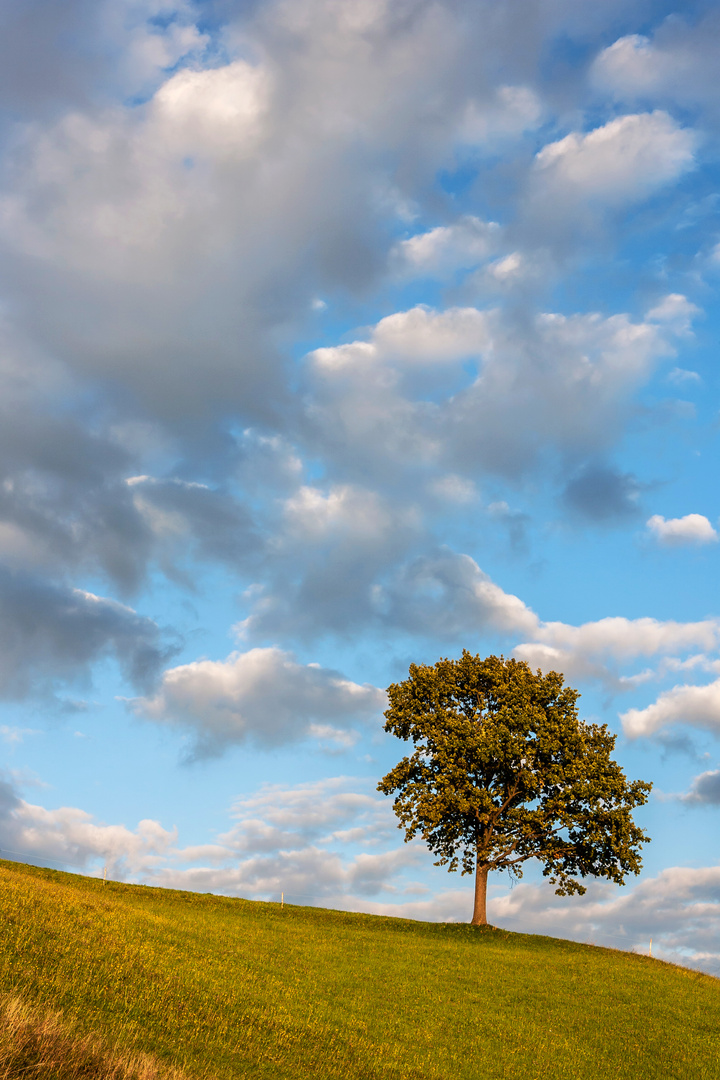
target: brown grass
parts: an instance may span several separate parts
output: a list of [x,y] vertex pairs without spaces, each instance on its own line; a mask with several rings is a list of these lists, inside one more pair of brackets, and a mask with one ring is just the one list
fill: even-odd
[[118,1052],[105,1046],[97,1037],[77,1034],[60,1014],[32,1008],[16,997],[0,998],[0,1080],[187,1080],[186,1073],[166,1066],[147,1054]]

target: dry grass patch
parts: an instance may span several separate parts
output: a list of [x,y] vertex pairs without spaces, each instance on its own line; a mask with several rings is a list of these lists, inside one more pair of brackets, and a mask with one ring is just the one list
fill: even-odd
[[186,1080],[186,1074],[164,1066],[148,1054],[117,1052],[105,1046],[97,1037],[77,1034],[58,1012],[51,1012],[31,1007],[16,997],[0,998],[0,1080],[117,1080]]

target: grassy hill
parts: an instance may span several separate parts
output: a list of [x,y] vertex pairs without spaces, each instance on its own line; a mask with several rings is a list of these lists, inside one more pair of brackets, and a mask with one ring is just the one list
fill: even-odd
[[[720,980],[643,957],[551,938],[289,906],[119,884],[0,861],[0,992],[3,996],[5,1036],[0,1035],[0,1077],[9,1080],[31,1064],[43,1023],[70,1060],[91,1062],[73,1074],[56,1066],[32,1077],[170,1077],[172,1066],[190,1077],[314,1080],[522,1080],[581,1080],[599,1077],[717,1080],[720,1073]],[[21,1045],[20,1032],[30,1048],[19,1066],[8,1047]],[[62,1012],[58,1021],[44,1016],[48,1008]],[[10,995],[19,996],[25,1006],[10,1003]]]

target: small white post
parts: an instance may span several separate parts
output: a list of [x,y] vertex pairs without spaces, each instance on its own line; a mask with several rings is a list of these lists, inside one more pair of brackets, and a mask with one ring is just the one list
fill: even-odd
[[649,956],[652,957],[652,937],[650,938],[649,951]]
[[281,892],[281,909],[284,908],[284,892]]
[[107,876],[107,864],[104,865],[103,881],[103,885],[105,885]]

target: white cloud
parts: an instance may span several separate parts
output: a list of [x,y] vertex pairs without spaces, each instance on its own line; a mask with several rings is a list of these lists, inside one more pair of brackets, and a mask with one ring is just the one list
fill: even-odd
[[237,60],[223,67],[201,70],[183,69],[169,78],[158,91],[153,100],[149,123],[148,138],[159,140],[163,149],[175,154],[211,153],[214,159],[251,152],[260,133],[262,118],[269,106],[270,96],[269,76],[266,71],[241,60]]
[[472,268],[497,250],[501,234],[500,226],[494,222],[485,222],[473,216],[469,215],[448,226],[439,226],[428,231],[399,242],[391,252],[390,259],[404,275],[436,277],[440,278],[452,275],[457,270]]
[[374,782],[349,777],[331,777],[286,788],[280,785],[267,785],[235,802],[231,813],[236,822],[228,831],[218,835],[215,843],[174,849],[150,880],[161,885],[277,899],[284,893],[286,903],[319,903],[344,909],[373,911],[384,901],[373,899],[384,894],[397,902],[417,891],[416,883],[406,875],[427,859],[420,844],[398,844],[397,824],[389,801],[377,795]]
[[421,557],[404,567],[387,587],[377,586],[376,602],[390,624],[412,632],[440,636],[446,640],[455,640],[471,635],[495,634],[512,635],[538,632],[539,619],[518,597],[506,592],[489,578],[470,556],[458,554],[446,549],[433,556]]
[[136,93],[152,89],[167,71],[182,62],[199,63],[210,41],[209,36],[199,30],[197,25],[198,11],[191,0],[114,0],[97,5],[95,16],[105,47],[106,59],[109,53],[119,68],[114,74],[125,91]]
[[401,365],[456,363],[470,356],[479,355],[490,343],[488,314],[473,307],[453,308],[438,312],[419,304],[414,308],[385,317],[374,327],[370,342],[355,341],[351,344],[317,349],[309,355],[317,370],[327,375],[337,372],[362,373],[363,369],[392,362]]
[[488,274],[501,283],[505,283],[516,279],[523,276],[526,266],[526,260],[522,254],[518,252],[513,252],[492,263],[488,268]]
[[610,617],[576,626],[559,622],[541,623],[532,640],[515,646],[512,653],[534,666],[561,671],[572,680],[588,679],[599,680],[614,692],[630,689],[639,682],[651,677],[653,673],[643,672],[629,676],[620,676],[620,669],[638,659],[669,656],[697,647],[711,653],[720,646],[720,619],[708,619],[692,623],[658,620],[651,618],[628,619],[623,617]]
[[[391,462],[394,470],[432,464],[459,475],[484,469],[515,477],[538,462],[538,456],[552,446],[569,459],[599,452],[615,440],[635,390],[647,379],[661,358],[673,354],[672,326],[648,322],[633,323],[627,315],[563,315],[548,313],[522,320],[510,319],[501,311],[459,307],[440,312],[420,306],[381,319],[368,340],[319,349],[310,354],[313,396],[308,415],[314,438],[337,467],[368,470],[381,481]],[[442,368],[468,359],[478,366],[478,376],[455,371],[465,382],[459,387],[439,381]]]
[[680,518],[666,519],[661,515],[653,515],[647,522],[647,526],[659,543],[669,546],[688,544],[704,544],[718,542],[718,533],[705,516],[695,513],[690,513]]
[[[176,430],[236,408],[243,423],[265,423],[278,401],[282,372],[277,326],[309,319],[314,298],[370,288],[386,275],[388,247],[403,208],[420,205],[423,219],[436,212],[426,195],[438,171],[453,157],[459,138],[480,139],[521,132],[540,120],[538,97],[519,71],[517,84],[488,87],[478,56],[506,51],[505,28],[462,18],[444,4],[420,4],[398,22],[392,5],[302,1],[224,12],[222,26],[205,29],[200,7],[182,1],[157,7],[120,1],[100,4],[104,31],[98,44],[94,18],[80,37],[99,51],[82,56],[85,78],[92,67],[97,85],[88,95],[48,95],[54,107],[15,134],[7,156],[0,202],[0,235],[14,296],[23,293],[27,329],[44,339],[74,372],[124,387],[146,417],[174,420]],[[493,227],[467,215],[413,249],[419,260],[473,260],[492,240]],[[127,67],[118,93],[118,57]],[[76,80],[66,69],[63,90]],[[47,67],[32,53],[36,72]]]
[[504,141],[515,138],[538,127],[542,120],[543,106],[537,94],[531,87],[506,85],[498,88],[490,101],[469,100],[461,119],[458,134],[462,142],[494,150]]
[[373,333],[373,340],[383,358],[396,359],[402,362],[455,362],[480,353],[489,345],[488,314],[473,307],[451,308],[441,312],[435,312],[423,306],[418,306],[412,309],[385,317],[376,326]]
[[633,708],[620,715],[623,728],[628,737],[635,738],[652,735],[659,730],[675,724],[683,724],[707,730],[716,735],[720,735],[720,679],[705,686],[679,685],[661,693],[656,701],[644,709]]
[[517,884],[511,892],[489,901],[490,921],[509,929],[560,936],[605,946],[647,953],[652,939],[652,955],[676,963],[693,966],[716,974],[720,973],[720,951],[717,946],[720,935],[720,866],[697,867],[669,867],[658,875],[622,889],[592,881],[585,896],[566,899],[555,896],[548,885]]
[[[406,892],[401,876],[418,861],[418,852],[410,846],[376,854],[360,853],[353,857],[344,857],[336,851],[308,846],[298,850],[281,850],[265,856],[260,855],[245,859],[233,866],[175,868],[167,865],[155,872],[149,880],[154,884],[164,887],[277,900],[284,892],[285,902],[305,905],[314,903],[333,908],[367,911],[373,911],[376,907],[371,898],[384,892],[401,896]],[[403,908],[396,902],[396,911],[401,915]]]
[[300,665],[291,654],[274,647],[252,649],[244,653],[233,653],[224,661],[201,660],[169,669],[164,673],[159,691],[154,697],[134,699],[130,704],[139,715],[188,730],[195,738],[193,756],[219,754],[230,745],[248,742],[268,747],[313,736],[313,724],[320,724],[321,737],[327,737],[324,724],[345,725],[380,714],[385,706],[385,692],[368,684],[360,685],[346,679],[337,672],[314,664]]
[[675,334],[681,336],[688,335],[691,331],[692,318],[699,313],[700,309],[683,295],[674,293],[666,296],[653,308],[647,313],[646,317],[649,322],[658,322],[669,326]]
[[31,858],[81,869],[106,865],[111,876],[119,877],[134,876],[146,872],[167,855],[176,838],[176,833],[165,829],[155,820],[142,820],[134,831],[122,825],[100,825],[85,811],[72,807],[62,807],[52,810],[25,801],[11,782],[0,779],[0,848],[13,856]]
[[610,206],[618,206],[638,200],[677,178],[694,166],[694,150],[697,143],[697,133],[682,128],[666,112],[656,112],[622,116],[585,134],[573,132],[561,140],[547,145],[536,156],[535,178],[547,195],[560,200],[579,199],[594,201]]
[[267,549],[264,586],[257,589],[250,614],[236,629],[244,640],[256,635],[277,638],[279,634],[290,634],[295,640],[306,641],[332,629],[344,634],[351,627],[365,626],[376,618],[373,596],[374,584],[424,532],[418,506],[404,501],[404,496],[384,497],[364,486],[341,484],[322,489],[307,484],[300,487],[282,503],[281,522]]
[[672,17],[661,22],[651,37],[640,34],[625,35],[599,53],[591,68],[590,77],[596,88],[613,95],[616,100],[630,102],[666,102],[672,107],[703,106],[711,117],[717,118],[717,97],[713,83],[713,75],[720,60],[718,45],[718,14],[711,4],[705,14],[699,18],[685,21],[680,17]]
[[[304,485],[284,503],[284,517],[289,536],[289,542],[314,544],[348,535],[354,544],[382,541],[387,534],[401,526],[402,513],[387,504],[376,492],[349,485],[335,485],[325,492],[318,488]],[[409,517],[406,524],[413,523]]]
[[219,841],[234,850],[261,851],[302,847],[309,843],[318,844],[332,842],[338,833],[351,825],[356,829],[356,838],[366,843],[375,843],[377,830],[393,824],[387,813],[388,803],[368,791],[372,786],[348,777],[329,777],[322,780],[298,784],[290,788],[275,784],[264,785],[256,792],[238,799],[233,803],[232,816],[238,820],[230,831],[218,837]]
[[[491,579],[470,556],[446,548],[402,562],[403,545],[392,551],[382,536],[379,547],[365,547],[361,526],[356,540],[350,527],[347,532],[349,548],[328,555],[323,543],[328,528],[337,528],[322,517],[330,508],[321,500],[315,525],[310,502],[304,506],[310,522],[308,536],[314,538],[298,581],[279,577],[271,589],[259,589],[249,599],[254,603],[250,615],[240,628],[244,634],[271,633],[280,628],[301,640],[309,640],[327,631],[329,624],[342,634],[359,624],[462,644],[491,635],[508,638],[512,654],[535,667],[560,671],[572,682],[597,681],[610,693],[621,693],[679,670],[717,671],[720,660],[713,658],[720,648],[720,618],[707,618],[693,622],[612,616],[578,625],[543,620],[517,596],[506,591]],[[522,531],[525,518],[502,501],[489,505],[490,514],[511,528]],[[454,482],[449,493],[442,488],[433,494],[457,498]],[[357,568],[348,584],[348,565]],[[390,528],[388,536],[395,537],[397,530]],[[657,661],[654,668],[647,667],[648,661]],[[638,671],[637,661],[646,664]]]
[[669,66],[676,67],[675,76],[683,73],[678,69],[677,60],[656,50],[647,37],[639,34],[632,34],[619,39],[600,53],[593,64],[592,75],[596,85],[615,92],[619,96],[625,95],[646,97],[655,93],[664,80],[670,75]]

